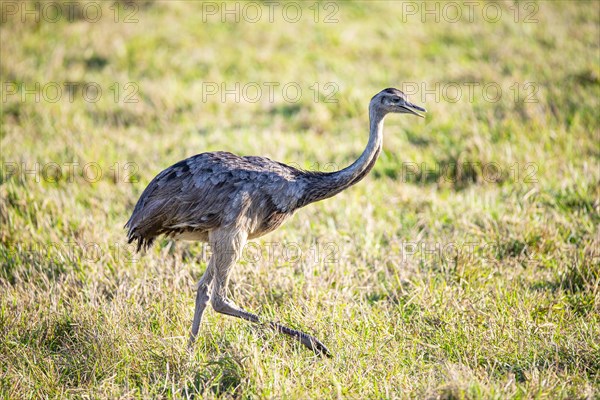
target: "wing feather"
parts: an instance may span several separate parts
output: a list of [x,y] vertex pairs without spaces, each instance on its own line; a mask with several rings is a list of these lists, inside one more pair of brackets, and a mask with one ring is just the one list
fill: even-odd
[[179,162],[159,173],[149,184],[140,197],[127,224],[129,242],[137,241],[137,249],[149,247],[157,236],[163,234],[170,235],[193,231],[209,231],[230,222],[238,216],[240,205],[235,202],[241,193],[246,193],[264,203],[268,203],[280,213],[288,213],[296,208],[303,191],[302,171],[264,157],[248,156],[242,157],[226,152],[212,152],[199,154]]

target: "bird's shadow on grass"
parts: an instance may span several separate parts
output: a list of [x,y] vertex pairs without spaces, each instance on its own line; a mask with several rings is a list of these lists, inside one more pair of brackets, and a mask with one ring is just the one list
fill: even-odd
[[532,290],[541,291],[549,290],[553,292],[561,290],[569,294],[573,294],[588,291],[591,286],[600,280],[600,267],[596,265],[580,263],[581,264],[574,264],[569,266],[563,271],[552,279],[548,280],[537,281],[530,286]]
[[[240,355],[233,342],[237,343],[239,339],[230,338],[225,331],[215,335],[208,333],[203,343],[198,346],[193,353],[197,355],[202,353],[208,355],[208,361],[201,362],[201,368],[197,369],[184,391],[192,397],[194,392],[204,396],[209,392],[218,397],[229,396],[235,398],[239,397],[248,383],[247,378],[248,372],[243,363],[248,356]],[[294,354],[304,353],[309,357],[313,355],[297,341],[284,335],[275,332],[263,325],[250,324],[246,328],[260,347],[260,354],[277,354],[282,347]]]
[[186,394],[199,393],[203,395],[210,391],[215,396],[220,397],[229,395],[235,398],[240,397],[244,383],[244,378],[246,374],[243,365],[243,360],[231,355],[222,355],[217,358],[204,363],[195,373],[185,390]]
[[[194,393],[199,394],[201,399],[209,393],[217,397],[227,397],[238,398],[244,390],[242,389],[247,383],[246,379],[247,373],[244,366],[244,361],[247,356],[240,355],[235,346],[237,339],[229,337],[226,331],[219,331],[216,335],[206,329],[204,340],[197,343],[194,352],[196,358],[200,354],[207,354],[208,361],[200,361],[200,369],[196,364],[196,370],[184,391],[191,398]],[[252,333],[257,338],[267,338],[260,326],[250,326]]]

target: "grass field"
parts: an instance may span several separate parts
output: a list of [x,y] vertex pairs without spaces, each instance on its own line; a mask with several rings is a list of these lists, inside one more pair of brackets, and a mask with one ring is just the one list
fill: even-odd
[[[0,199],[0,398],[441,398],[596,398],[600,397],[600,2],[524,2],[468,3],[372,2],[234,3],[183,1],[47,3],[3,1],[0,62],[2,101]],[[159,171],[186,157],[205,151],[225,150],[244,155],[261,155],[309,169],[334,170],[350,164],[362,152],[368,137],[368,102],[372,95],[389,86],[405,89],[413,102],[428,109],[426,119],[392,114],[386,121],[384,151],[370,176],[338,196],[302,209],[280,229],[247,245],[229,284],[233,300],[244,308],[318,336],[334,353],[333,359],[320,359],[295,342],[259,326],[207,310],[194,353],[185,351],[198,282],[211,251],[201,244],[162,239],[145,254],[133,254],[122,229],[144,187]]]

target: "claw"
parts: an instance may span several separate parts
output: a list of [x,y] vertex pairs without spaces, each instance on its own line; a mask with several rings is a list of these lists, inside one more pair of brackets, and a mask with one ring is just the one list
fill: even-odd
[[309,335],[306,335],[310,337],[310,341],[308,345],[303,340],[302,343],[318,355],[323,355],[329,358],[333,357],[331,353],[328,349],[324,344],[314,337]]
[[332,355],[325,345],[316,338],[303,332],[289,328],[283,325],[274,322],[270,322],[269,325],[271,328],[279,332],[293,337],[300,341],[304,345],[318,355],[324,355],[330,359]]

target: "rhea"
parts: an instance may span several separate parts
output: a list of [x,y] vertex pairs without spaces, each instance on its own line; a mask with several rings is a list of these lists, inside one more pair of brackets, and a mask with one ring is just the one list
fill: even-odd
[[[423,117],[417,111],[425,112],[427,110],[410,103],[404,93],[397,89],[387,88],[373,97],[369,105],[370,132],[366,148],[357,160],[349,166],[336,172],[305,171],[260,156],[240,156],[221,151],[201,153],[181,161],[164,170],[153,179],[142,193],[127,224],[129,243],[137,240],[137,250],[148,248],[158,236],[164,235],[177,239],[202,241],[210,243],[212,254],[205,272],[198,282],[189,346],[195,341],[203,313],[209,301],[216,312],[263,324],[260,317],[241,308],[227,297],[228,278],[247,240],[260,237],[276,229],[297,210],[311,203],[332,197],[363,179],[373,167],[382,149],[384,117],[389,113],[405,113]],[[331,355],[326,346],[314,337],[276,322],[263,322],[271,328],[298,340],[317,354]]]

